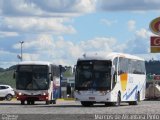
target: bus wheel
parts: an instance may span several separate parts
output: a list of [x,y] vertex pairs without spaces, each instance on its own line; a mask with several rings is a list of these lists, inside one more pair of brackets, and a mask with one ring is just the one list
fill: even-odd
[[51,102],[47,100],[46,103],[46,105],[49,105],[50,103]]
[[21,105],[24,105],[25,103],[25,101],[23,100],[21,100]]
[[136,93],[136,101],[133,101],[129,102],[129,105],[138,105],[138,104],[140,101],[140,93],[138,93],[140,92]]
[[50,104],[51,103],[52,104],[56,104],[56,100],[51,100]]
[[29,102],[32,104],[30,105],[34,105],[35,103],[35,101],[33,100]]
[[91,102],[85,101],[81,101],[81,105],[85,107],[93,106],[93,103]]
[[118,92],[117,101],[115,104],[115,106],[120,106],[121,100],[121,94],[119,93]]
[[27,105],[30,105],[31,101],[29,100],[27,100]]

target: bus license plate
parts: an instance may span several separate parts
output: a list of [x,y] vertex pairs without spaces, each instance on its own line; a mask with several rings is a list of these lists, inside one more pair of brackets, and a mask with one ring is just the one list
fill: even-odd
[[95,100],[95,97],[89,97],[89,100]]

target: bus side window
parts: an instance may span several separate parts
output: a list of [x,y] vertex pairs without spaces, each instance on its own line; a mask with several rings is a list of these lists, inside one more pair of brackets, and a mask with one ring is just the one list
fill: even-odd
[[138,74],[138,64],[137,60],[132,60],[132,73],[134,74]]
[[145,74],[145,62],[144,61],[140,61],[141,70],[141,74]]
[[128,72],[132,74],[133,72],[132,64],[132,60],[130,59],[128,59]]
[[129,72],[129,73],[134,74],[145,74],[145,63],[143,61],[137,60],[133,60],[129,59],[129,65],[128,63],[129,67],[128,65],[129,69],[128,68]]
[[120,57],[119,60],[119,66],[118,75],[125,74],[123,73],[128,73],[128,60],[129,59]]

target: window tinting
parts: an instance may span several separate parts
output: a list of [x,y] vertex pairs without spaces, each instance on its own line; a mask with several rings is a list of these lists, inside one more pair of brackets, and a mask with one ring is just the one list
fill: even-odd
[[53,65],[52,66],[52,70],[53,76],[59,77],[60,75],[60,70],[59,66]]
[[119,68],[118,73],[121,74],[125,73],[138,74],[145,74],[145,65],[144,61],[137,60],[125,58],[120,57],[119,60]]
[[128,73],[128,59],[120,57],[119,60],[119,74]]
[[4,86],[0,86],[0,89],[7,89],[9,87]]

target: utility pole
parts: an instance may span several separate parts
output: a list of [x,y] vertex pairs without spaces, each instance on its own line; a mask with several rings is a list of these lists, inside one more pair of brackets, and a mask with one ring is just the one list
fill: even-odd
[[23,61],[22,50],[22,45],[24,42],[25,41],[20,41],[21,47],[21,58],[20,56],[21,60],[22,61]]

